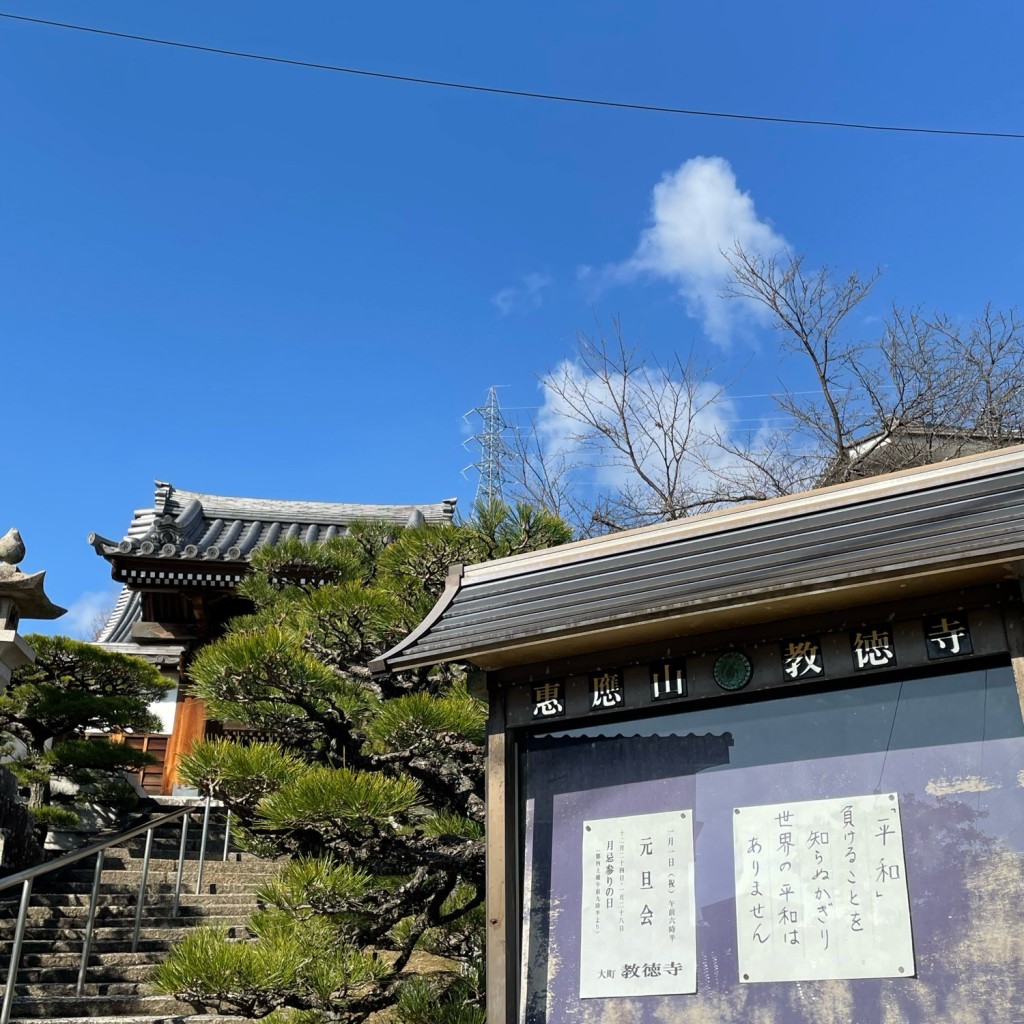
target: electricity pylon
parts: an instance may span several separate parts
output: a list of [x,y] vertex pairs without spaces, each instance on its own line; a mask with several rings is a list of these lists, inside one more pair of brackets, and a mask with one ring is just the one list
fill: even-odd
[[491,386],[488,390],[486,402],[464,414],[466,420],[475,415],[481,418],[481,430],[465,441],[464,446],[474,441],[480,448],[480,459],[463,470],[464,475],[469,469],[476,469],[479,473],[475,500],[487,502],[503,499],[504,466],[508,448],[503,434],[509,428],[502,415],[497,395],[497,386]]

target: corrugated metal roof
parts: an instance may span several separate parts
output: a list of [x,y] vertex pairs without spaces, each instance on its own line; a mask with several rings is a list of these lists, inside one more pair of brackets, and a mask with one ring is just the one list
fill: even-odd
[[956,566],[1022,558],[1024,547],[1024,445],[928,467],[847,484],[468,567],[417,631],[373,665],[377,672],[465,659],[486,667],[509,663],[508,657],[496,660],[493,653],[531,647],[526,663],[540,659],[546,645],[568,636],[591,634],[593,647],[623,645],[625,626],[717,609],[776,601],[792,593],[843,589],[873,581],[946,571]]

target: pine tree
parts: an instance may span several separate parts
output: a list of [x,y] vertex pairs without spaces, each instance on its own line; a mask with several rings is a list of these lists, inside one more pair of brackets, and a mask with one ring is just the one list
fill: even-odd
[[112,796],[132,790],[120,781],[122,770],[134,770],[149,762],[149,756],[122,743],[102,743],[88,739],[86,730],[99,730],[119,738],[125,731],[155,731],[160,725],[148,708],[166,692],[167,684],[158,671],[141,659],[105,651],[95,646],[59,636],[33,635],[26,638],[36,654],[35,663],[16,670],[9,686],[0,696],[0,750],[10,758],[8,766],[29,793],[29,804],[40,828],[48,824],[71,826],[77,821],[74,810],[51,803],[51,780],[58,776],[79,784],[81,800],[100,799],[109,804]]
[[240,589],[255,605],[255,613],[234,621],[225,637],[201,651],[191,668],[193,692],[205,700],[212,715],[245,723],[274,737],[274,742],[242,746],[222,740],[198,744],[181,763],[181,773],[202,791],[224,801],[241,823],[241,842],[254,853],[290,856],[287,868],[259,893],[265,908],[249,921],[253,940],[235,943],[213,930],[197,931],[176,948],[158,972],[159,988],[220,1011],[258,1017],[280,1010],[356,1024],[389,1007],[403,1024],[482,1023],[484,865],[483,745],[486,708],[467,692],[463,670],[450,666],[373,678],[366,666],[419,623],[441,592],[450,566],[565,543],[572,532],[562,521],[524,505],[511,509],[498,503],[478,507],[471,523],[400,529],[386,524],[356,525],[346,536],[316,547],[294,542],[259,550]]

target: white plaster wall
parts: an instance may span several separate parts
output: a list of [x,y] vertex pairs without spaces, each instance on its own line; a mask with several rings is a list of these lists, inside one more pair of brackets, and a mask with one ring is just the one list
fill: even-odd
[[177,687],[166,692],[163,699],[150,705],[150,711],[160,719],[161,723],[160,732],[168,734],[172,733],[173,729],[177,697]]

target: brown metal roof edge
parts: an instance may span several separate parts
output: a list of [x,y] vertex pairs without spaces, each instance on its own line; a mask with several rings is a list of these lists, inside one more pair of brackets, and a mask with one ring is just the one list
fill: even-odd
[[454,564],[449,569],[444,590],[435,605],[421,623],[407,636],[391,649],[369,663],[370,672],[374,675],[380,675],[390,671],[390,661],[412,646],[433,627],[450,605],[461,588],[464,568],[461,564]]
[[[459,652],[426,652],[419,659],[411,650],[435,625],[463,587],[510,578],[559,566],[584,562],[625,551],[646,549],[684,540],[689,536],[721,533],[766,521],[782,522],[825,509],[871,503],[879,499],[907,493],[924,493],[949,484],[1012,472],[1024,468],[1024,445],[957,459],[936,465],[901,471],[863,481],[841,484],[664,524],[658,524],[618,534],[465,567],[456,586],[449,585],[427,618],[405,639],[372,664],[374,672],[415,668],[436,661],[466,661],[486,652],[466,648]],[[526,636],[499,645],[506,648],[529,645]],[[607,627],[588,622],[581,632],[601,632]],[[881,576],[897,575],[891,565]],[[939,570],[924,569],[925,575]],[[814,581],[813,586],[822,586],[822,581]]]
[[556,658],[580,655],[585,650],[606,650],[641,643],[653,643],[673,637],[691,637],[710,629],[719,630],[792,617],[803,603],[814,602],[816,609],[830,612],[853,605],[877,603],[887,588],[899,587],[899,599],[920,597],[939,589],[948,589],[1016,578],[1021,570],[1012,565],[1019,560],[999,554],[981,556],[977,563],[935,566],[902,566],[861,577],[823,578],[785,593],[775,591],[742,593],[708,603],[693,601],[676,608],[644,609],[636,613],[580,623],[572,628],[512,636],[497,641],[465,646],[456,652],[427,651],[402,657],[399,651],[392,671],[402,671],[437,663],[464,662],[487,671],[518,665],[538,664]]
[[649,548],[682,540],[691,535],[705,536],[737,529],[755,522],[795,519],[822,509],[854,505],[896,495],[930,490],[954,482],[1001,474],[1024,468],[1024,444],[980,454],[969,455],[924,467],[914,468],[719,510],[679,520],[642,527],[546,549],[470,565],[465,568],[465,585],[507,578],[557,566],[584,562],[608,555]]

